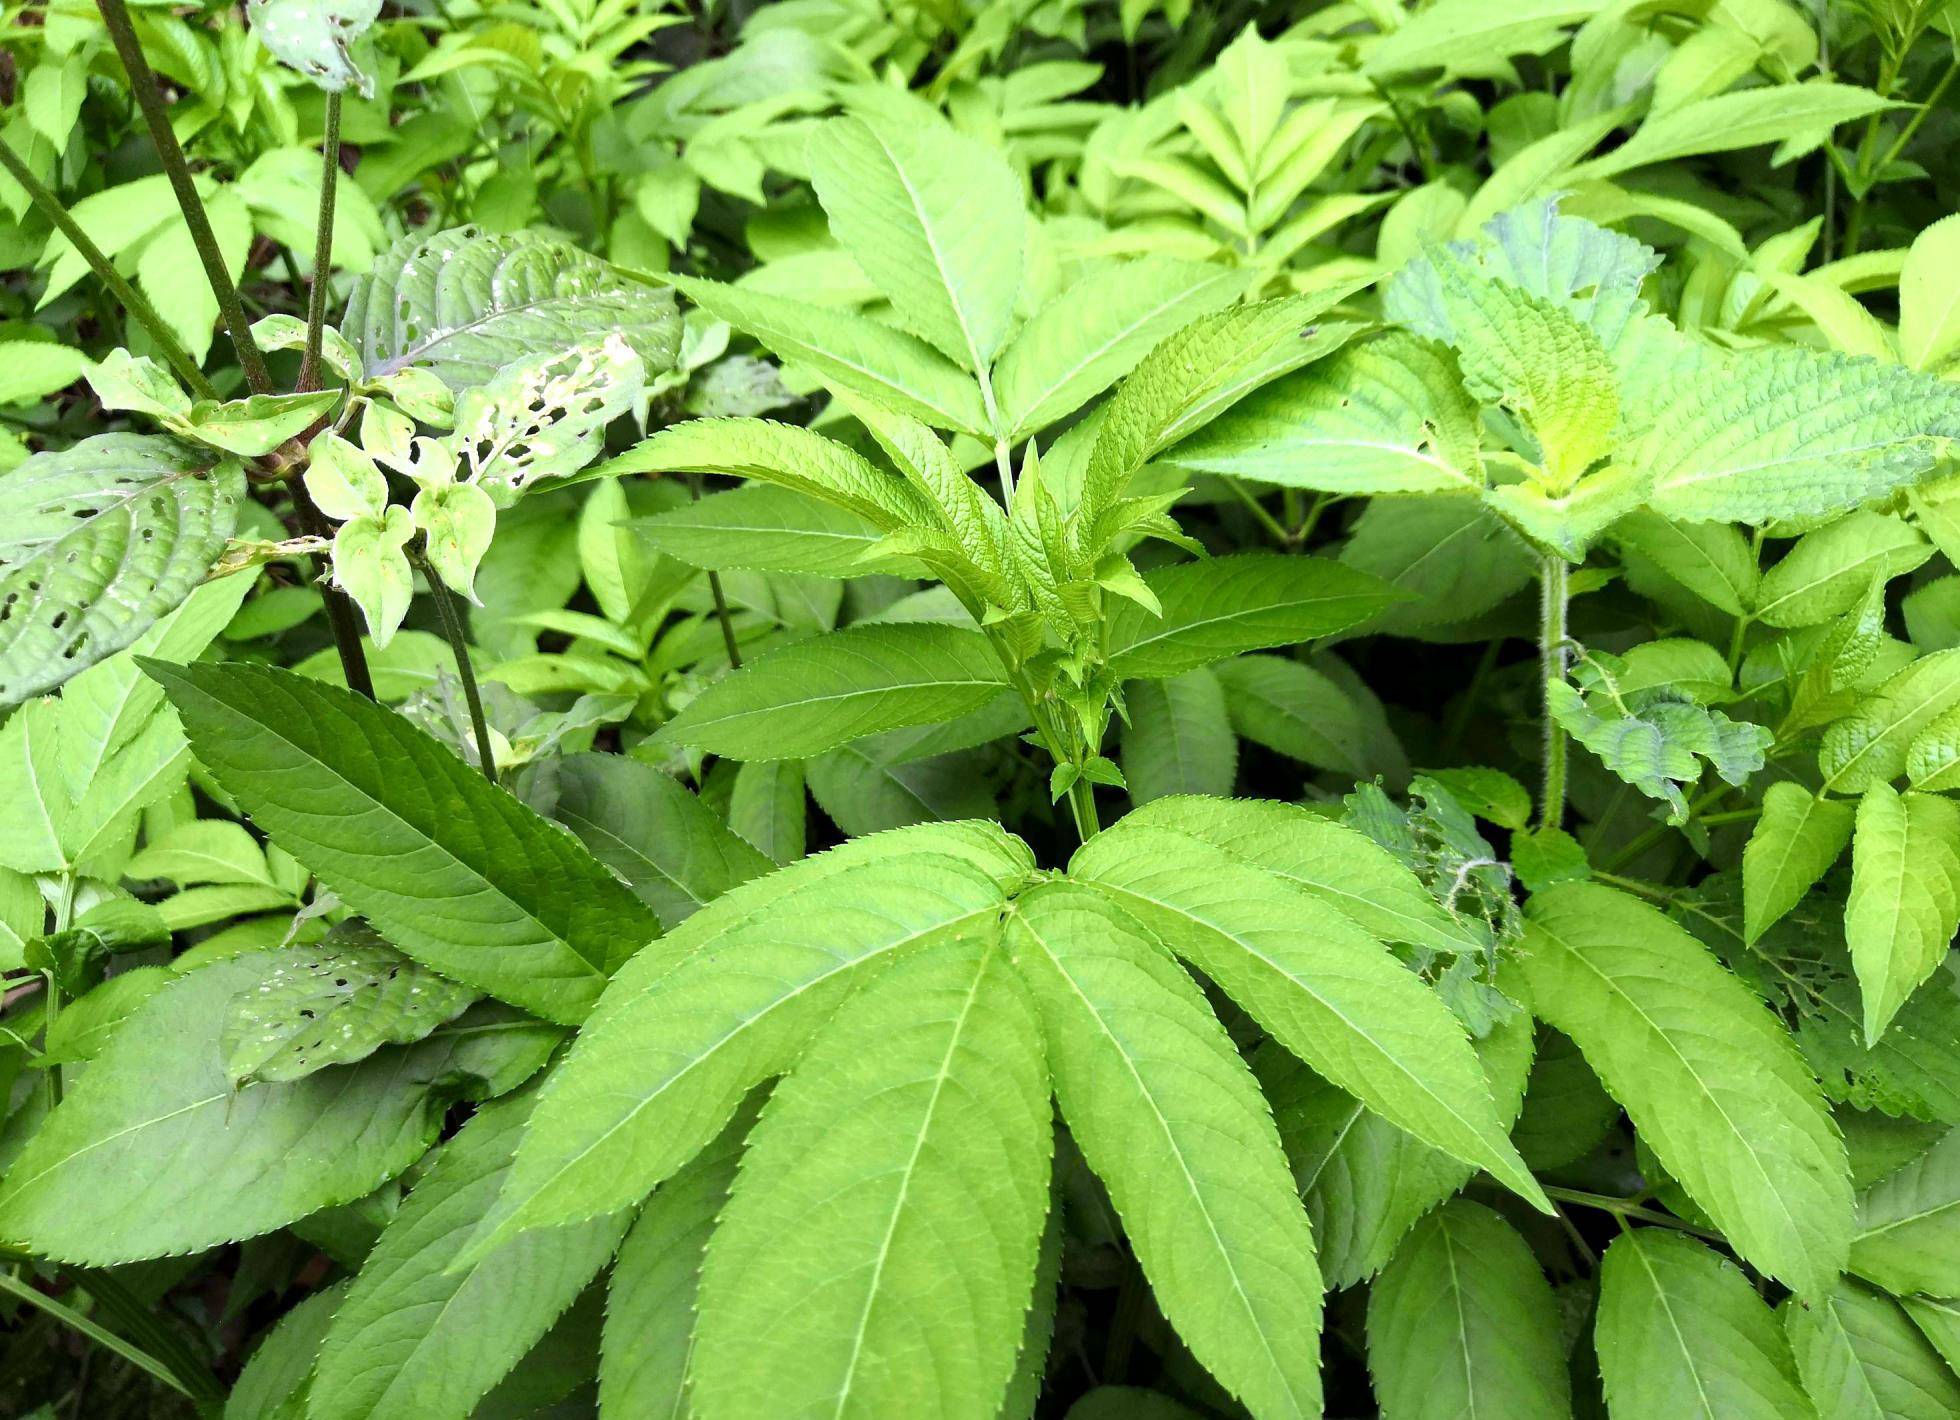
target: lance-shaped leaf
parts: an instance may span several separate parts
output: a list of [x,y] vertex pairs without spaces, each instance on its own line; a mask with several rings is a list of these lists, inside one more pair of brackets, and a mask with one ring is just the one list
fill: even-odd
[[[447,747],[399,715],[348,691],[269,667],[234,664],[185,667],[145,662],[175,704],[197,756],[266,832],[402,951],[451,978],[563,1023],[575,1023],[589,1010],[612,971],[659,932],[651,912],[573,839],[463,762]],[[279,786],[304,781],[309,791],[295,798]]]
[[480,1217],[497,1196],[536,1094],[529,1090],[484,1108],[447,1144],[379,1238],[333,1317],[310,1390],[307,1420],[379,1420],[411,1414],[421,1420],[462,1420],[548,1329],[610,1258],[632,1217],[620,1212],[569,1227],[525,1234],[466,1267],[453,1265]]
[[1490,1414],[1512,1420],[1569,1420],[1571,1401],[1557,1302],[1529,1247],[1496,1213],[1460,1198],[1431,1214],[1407,1235],[1370,1292],[1367,1316],[1368,1359],[1384,1420],[1442,1420]]
[[1265,1102],[1237,1050],[1186,972],[1122,911],[1087,887],[1058,882],[1036,888],[1015,903],[1006,939],[1039,1004],[1059,1106],[1076,1143],[1106,1186],[1159,1304],[1193,1354],[1259,1420],[1307,1420],[1320,1415],[1319,1339],[1322,1286],[1308,1225]]
[[1829,1297],[1806,1306],[1791,1299],[1780,1309],[1798,1370],[1823,1420],[1945,1420],[1960,1412],[1960,1379],[1914,1323],[1921,1313],[1914,1302],[1911,1317],[1896,1300],[1876,1295],[1846,1279]]
[[1144,579],[1163,609],[1160,616],[1131,601],[1120,601],[1109,616],[1107,631],[1110,670],[1125,679],[1162,679],[1244,652],[1309,641],[1353,626],[1403,598],[1403,594],[1371,575],[1327,559],[1264,553],[1247,553],[1161,568]]
[[812,177],[833,233],[889,300],[898,319],[970,371],[986,372],[1005,340],[1020,287],[1027,221],[1021,181],[999,152],[937,120],[902,125],[887,119],[839,118],[820,126],[809,145]]
[[381,10],[380,0],[248,0],[247,16],[252,33],[276,59],[310,77],[319,88],[335,94],[353,86],[364,98],[373,95],[373,81],[354,64],[348,50],[374,22]]
[[719,492],[654,516],[630,520],[625,526],[654,549],[692,566],[715,570],[751,570],[837,578],[860,576],[872,569],[885,530],[856,513],[781,487],[749,486]]
[[1227,709],[1225,688],[1210,670],[1202,668],[1166,680],[1136,682],[1124,696],[1128,720],[1123,731],[1120,764],[1132,802],[1138,805],[1170,795],[1231,793],[1237,764],[1237,741]]
[[1939,1296],[1960,1296],[1960,1132],[1950,1132],[1928,1150],[1863,1191],[1858,1198],[1857,1231],[1851,1247],[1850,1268],[1858,1275],[1898,1295],[1921,1293]]
[[271,973],[255,988],[234,998],[219,1039],[229,1077],[235,1080],[292,1081],[324,1069],[365,1059],[384,1045],[413,1043],[461,1014],[476,998],[476,993],[440,977],[396,951],[365,923],[351,920],[334,928],[320,944],[282,949]]
[[1049,1199],[1048,1160],[1052,1136],[1049,1087],[1035,1007],[996,936],[977,936],[928,947],[895,964],[842,1008],[775,1092],[750,1142],[733,1194],[707,1249],[691,1387],[702,1414],[831,1417],[926,1415],[994,1420],[1015,1363]]
[[1535,1182],[1507,1139],[1479,1064],[1459,1023],[1440,998],[1378,942],[1308,892],[1196,837],[1161,828],[1123,824],[1089,841],[1071,861],[1070,875],[1106,894],[1169,948],[1193,963],[1289,1050],[1390,1121],[1450,1154],[1484,1168],[1534,1204],[1549,1208]]
[[0,1192],[0,1238],[62,1261],[98,1266],[191,1252],[270,1232],[318,1210],[358,1199],[417,1160],[434,1140],[458,1084],[479,1097],[507,1091],[540,1067],[562,1033],[488,1004],[416,1045],[385,1048],[357,1064],[287,1083],[233,1084],[220,1049],[219,1035],[234,998],[263,984],[278,962],[276,954],[256,953],[225,959],[179,978],[143,1002],[124,1022],[10,1168]]
[[1627,1109],[1646,1144],[1749,1262],[1808,1296],[1823,1296],[1844,1265],[1851,1237],[1851,1187],[1843,1143],[1825,1108],[1815,1081],[1787,1034],[1746,986],[1722,968],[1702,945],[1656,909],[1601,885],[1568,883],[1534,895],[1529,907],[1524,973],[1537,1014],[1573,1039],[1610,1093]]
[[206,576],[236,525],[245,480],[238,462],[173,437],[116,433],[94,436],[60,452],[35,454],[0,480],[0,704],[13,703],[53,687],[136,640],[158,618],[177,607]]
[[1794,782],[1780,780],[1763,794],[1763,811],[1743,853],[1743,873],[1746,941],[1752,943],[1796,904],[1837,860],[1852,837],[1855,812],[1853,805],[1813,795]]
[[381,256],[353,288],[340,330],[357,347],[370,380],[414,366],[427,367],[457,392],[486,381],[509,362],[619,335],[656,374],[673,366],[678,352],[680,324],[672,292],[635,279],[568,242],[533,231],[491,236],[467,227],[405,237]]
[[1800,1384],[1788,1342],[1768,1308],[1736,1265],[1684,1234],[1653,1228],[1625,1232],[1610,1245],[1602,1263],[1596,1344],[1609,1412],[1614,1416],[1702,1420],[1811,1420],[1815,1413]]
[[787,1067],[823,1019],[870,975],[904,951],[938,939],[991,930],[1009,891],[1033,866],[1026,847],[990,823],[930,824],[861,838],[734,888],[629,963],[544,1091],[504,1196],[482,1230],[485,1239],[596,1215],[632,1203],[683,1165],[720,1131],[751,1086]]
[[1856,706],[1826,729],[1818,755],[1818,766],[1826,791],[1861,793],[1871,785],[1896,779],[1907,770],[1914,741],[1940,723],[1943,716],[1960,706],[1960,649],[1938,651],[1907,664],[1873,691],[1861,696]]
[[1912,993],[1939,968],[1960,925],[1960,808],[1947,798],[1921,793],[1900,794],[1883,782],[1867,789],[1856,811],[1851,886],[1845,909],[1845,934],[1864,1005],[1863,1036],[1867,1044],[1876,1043]]
[[982,707],[1007,689],[1006,673],[985,637],[972,629],[941,623],[878,623],[853,627],[783,647],[717,681],[690,702],[659,732],[662,738],[740,760],[806,758],[852,740],[895,729],[950,720]]

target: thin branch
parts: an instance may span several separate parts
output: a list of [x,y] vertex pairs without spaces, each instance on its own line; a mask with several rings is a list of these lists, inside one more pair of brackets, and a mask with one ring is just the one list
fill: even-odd
[[296,392],[309,392],[320,388],[320,365],[332,253],[340,149],[341,93],[332,91],[325,99],[325,128],[322,147],[323,169],[307,312],[304,350],[296,384]]
[[217,391],[150,303],[114,268],[113,264],[73,218],[57,196],[43,184],[10,145],[0,139],[0,165],[24,189],[33,205],[46,215],[123,307],[145,328],[160,353],[194,393],[203,398],[217,398]]
[[134,94],[183,215],[230,336],[247,383],[253,393],[272,393],[273,387],[263,357],[250,332],[249,322],[211,227],[186,158],[170,124],[168,111],[155,75],[147,62],[123,0],[97,0],[97,5],[129,79]]
[[455,595],[441,579],[424,554],[418,551],[414,557],[428,583],[442,629],[453,653],[470,717],[480,768],[486,779],[494,785],[497,781],[494,752],[468,647],[466,632],[455,604]]

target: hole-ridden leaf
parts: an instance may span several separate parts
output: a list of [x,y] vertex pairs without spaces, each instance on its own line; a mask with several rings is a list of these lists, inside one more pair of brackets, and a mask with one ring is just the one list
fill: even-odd
[[235,528],[245,483],[239,463],[173,437],[116,433],[93,436],[64,451],[34,455],[0,480],[0,703],[12,703],[53,687],[136,640],[156,620],[179,605],[204,578]]
[[285,949],[268,977],[232,1001],[219,1040],[232,1080],[293,1081],[327,1068],[363,1060],[384,1045],[418,1041],[462,1013],[476,998],[476,993],[442,978],[399,953],[366,924],[352,920],[335,927],[320,944]]
[[354,87],[364,98],[373,95],[373,80],[354,64],[349,51],[380,14],[381,0],[248,0],[247,17],[253,34],[275,58],[313,79],[317,87],[332,93]]
[[[181,667],[145,662],[180,714],[197,756],[266,832],[402,951],[447,976],[561,1023],[575,1023],[590,1009],[613,970],[659,932],[653,915],[580,845],[403,717],[348,691],[273,668],[235,664]],[[312,786],[304,796],[288,796],[276,787],[303,778]]]

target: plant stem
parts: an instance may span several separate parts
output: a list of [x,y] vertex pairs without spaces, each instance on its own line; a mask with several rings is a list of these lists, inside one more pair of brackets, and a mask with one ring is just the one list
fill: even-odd
[[1085,777],[1078,777],[1070,787],[1069,798],[1072,812],[1080,840],[1085,844],[1100,831],[1099,815],[1095,803],[1092,782]]
[[1543,1191],[1549,1198],[1610,1213],[1622,1218],[1675,1229],[1705,1240],[1726,1245],[1727,1240],[1722,1233],[1692,1224],[1668,1214],[1640,1206],[1628,1200],[1544,1184]]
[[[740,669],[743,663],[720,577],[718,571],[708,570],[707,580],[731,669]],[[692,499],[697,502],[701,497],[701,474],[690,474],[687,480]]]
[[1569,600],[1569,564],[1556,553],[1547,552],[1540,563],[1541,605],[1539,644],[1543,685],[1543,726],[1544,746],[1542,772],[1541,828],[1560,828],[1564,817],[1567,761],[1567,735],[1552,714],[1552,686],[1565,684],[1568,661],[1567,613]]
[[46,215],[121,305],[145,328],[159,352],[197,396],[216,399],[218,393],[151,304],[119,272],[74,219],[57,196],[42,183],[9,144],[0,139],[0,165],[24,189],[33,205]]
[[[57,934],[68,930],[72,923],[78,882],[72,871],[60,874],[58,895],[54,906],[53,931]],[[45,991],[43,1013],[43,1049],[47,1048],[49,1039],[63,1007],[63,993],[54,973],[45,973]],[[64,1083],[60,1064],[50,1064],[46,1071],[47,1104],[50,1111],[61,1104],[64,1094]]]
[[423,553],[417,552],[414,558],[429,584],[430,591],[444,635],[452,650],[467,706],[479,760],[479,768],[490,783],[497,783],[495,758],[467,642],[465,629],[456,607],[456,596],[441,579]]
[[208,220],[187,161],[170,124],[168,111],[155,75],[144,56],[124,0],[97,0],[97,6],[120,58],[188,228],[233,343],[248,386],[253,393],[271,393],[273,387],[262,355],[251,335],[247,317]]
[[296,384],[296,392],[309,392],[320,388],[320,354],[323,337],[331,263],[340,148],[341,94],[333,91],[326,97],[322,151],[323,162],[322,185],[316,225],[312,278],[309,290],[304,350]]

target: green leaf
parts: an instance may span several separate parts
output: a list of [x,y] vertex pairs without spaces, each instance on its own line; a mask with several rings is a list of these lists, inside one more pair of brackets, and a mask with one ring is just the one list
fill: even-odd
[[488,1391],[516,1365],[612,1255],[632,1217],[620,1212],[579,1225],[521,1235],[475,1263],[459,1264],[458,1254],[501,1188],[537,1093],[527,1091],[483,1108],[443,1149],[382,1233],[334,1315],[310,1390],[307,1420],[375,1420],[412,1414],[420,1420],[465,1420]]
[[1916,569],[1934,555],[1934,549],[1924,536],[1899,517],[1858,509],[1823,528],[1806,534],[1762,579],[1754,615],[1766,625],[1781,627],[1815,626],[1852,610],[1863,598],[1875,578],[1883,583]]
[[1121,911],[1086,887],[1054,882],[1020,897],[1008,921],[1008,945],[1039,1003],[1059,1105],[1076,1144],[1106,1186],[1157,1301],[1192,1353],[1259,1420],[1320,1416],[1319,1340],[1322,1287],[1308,1227],[1269,1113],[1242,1059],[1189,976]]
[[549,815],[572,830],[599,861],[620,877],[658,916],[663,930],[671,930],[694,912],[734,886],[771,870],[772,862],[737,835],[678,781],[648,764],[626,756],[594,753],[564,757],[552,766],[556,798]]
[[1948,276],[1960,261],[1960,221],[1948,216],[1922,229],[1914,239],[1906,255],[1899,277],[1899,346],[1906,363],[1916,370],[1933,371],[1945,364],[1960,347],[1960,301]]
[[1368,632],[1454,640],[1456,625],[1493,611],[1533,581],[1538,563],[1525,541],[1489,506],[1469,497],[1440,495],[1373,499],[1361,513],[1339,555],[1342,562],[1383,579],[1413,599],[1388,608],[1365,626]]
[[304,1410],[306,1391],[320,1347],[336,1310],[348,1289],[345,1279],[312,1293],[289,1310],[257,1346],[232,1388],[223,1413],[223,1420],[300,1420]]
[[1230,795],[1235,778],[1238,750],[1227,708],[1226,691],[1212,671],[1201,668],[1173,678],[1135,682],[1124,694],[1128,720],[1122,735],[1121,766],[1132,802],[1139,805],[1172,794]]
[[681,1167],[720,1130],[751,1086],[787,1067],[832,1009],[900,952],[991,928],[1007,896],[1033,867],[1027,848],[992,824],[930,824],[857,839],[732,889],[630,962],[546,1087],[504,1196],[483,1229],[483,1239],[597,1215],[632,1203]]
[[625,526],[658,551],[693,566],[716,570],[753,570],[839,578],[865,575],[876,556],[885,531],[856,513],[785,488],[753,485],[717,493],[658,515],[629,521]]
[[1458,1158],[1485,1168],[1528,1200],[1543,1206],[1537,1186],[1508,1141],[1475,1055],[1450,1009],[1382,945],[1307,891],[1193,835],[1127,821],[1089,841],[1071,860],[1070,875],[1106,894],[1170,949],[1201,970],[1287,1049],[1396,1125]]
[[1755,607],[1760,578],[1754,553],[1742,531],[1726,523],[1679,522],[1650,511],[1639,509],[1615,524],[1612,535],[1625,547],[1651,560],[1661,571],[1716,608],[1733,616]]
[[1437,0],[1369,47],[1364,72],[1371,76],[1384,77],[1430,68],[1458,71],[1471,61],[1484,66],[1511,54],[1544,52],[1555,44],[1568,26],[1592,17],[1600,6],[1568,0],[1524,0],[1494,10],[1474,0]]
[[709,1147],[657,1189],[641,1209],[620,1250],[609,1279],[599,1375],[601,1420],[641,1420],[645,1417],[685,1417],[687,1409],[687,1373],[693,1347],[698,1281],[705,1249],[727,1202],[755,1112],[744,1108]]
[[364,98],[372,96],[373,82],[353,63],[348,49],[357,42],[380,14],[380,0],[248,0],[247,16],[252,33],[276,59],[311,78],[320,89],[334,94],[353,86]]
[[1650,116],[1633,136],[1611,152],[1569,171],[1566,181],[1591,180],[1609,177],[1638,168],[1689,156],[1778,143],[1799,153],[1813,147],[1837,125],[1870,115],[1888,106],[1879,95],[1857,86],[1817,81],[1803,83],[1770,85],[1700,98]]
[[898,319],[970,371],[986,372],[1005,340],[1020,287],[1027,219],[1021,181],[997,151],[937,120],[902,125],[888,119],[839,118],[819,126],[811,140],[809,158],[813,181],[835,236],[890,301]]
[[807,844],[806,775],[801,759],[746,762],[738,767],[728,806],[728,825],[743,839],[759,848],[773,863],[786,864],[804,856]]
[[[1232,729],[1243,738],[1313,767],[1362,776],[1370,770],[1368,731],[1358,707],[1329,676],[1289,658],[1272,655],[1246,655],[1219,662],[1214,673],[1223,688]],[[1230,782],[1220,789],[1195,786],[1188,792],[1229,794]]]
[[783,647],[724,677],[697,696],[660,731],[661,738],[743,761],[806,758],[852,740],[898,728],[950,720],[986,705],[1006,688],[1006,674],[983,634],[945,623],[893,623],[856,626]]
[[[444,975],[564,1024],[581,1020],[619,964],[658,933],[652,914],[575,842],[404,718],[355,694],[281,670],[240,664],[180,667],[144,662],[180,713],[199,760],[268,834],[399,949]],[[304,779],[309,791],[297,801],[276,786]]]
[[1609,1413],[1616,1418],[1664,1417],[1683,1420],[1812,1420],[1816,1413],[1801,1388],[1789,1344],[1770,1311],[1735,1265],[1684,1234],[1649,1227],[1624,1233],[1610,1245],[1602,1262],[1595,1340]]
[[1850,1183],[1844,1149],[1812,1077],[1787,1035],[1743,984],[1720,967],[1704,947],[1660,912],[1609,888],[1568,883],[1538,894],[1530,902],[1523,971],[1538,1015],[1574,1040],[1609,1092],[1626,1108],[1645,1143],[1751,1264],[1811,1297],[1824,1295],[1844,1263],[1851,1231]]
[[35,454],[0,480],[0,681],[0,703],[14,703],[53,687],[135,641],[154,621],[180,604],[206,576],[234,529],[245,487],[239,464],[173,437],[103,433],[60,452]]
[[1960,433],[1960,388],[1894,365],[1780,344],[1696,360],[1670,374],[1650,421],[1619,457],[1651,482],[1650,505],[1656,513],[1692,521],[1726,520],[1752,523],[1837,512],[1884,495],[1923,477]]
[[1000,358],[993,383],[1009,441],[1014,443],[1057,422],[1128,373],[1156,344],[1193,319],[1223,308],[1238,298],[1248,282],[1244,273],[1209,265],[1149,256],[1141,260],[1096,266],[1070,284],[1022,328]]
[[1960,805],[1937,795],[1909,793],[1903,796],[1882,782],[1866,790],[1857,808],[1850,891],[1845,910],[1845,934],[1864,1003],[1863,1034],[1866,1043],[1876,1043],[1910,995],[1939,968],[1960,925]]
[[1960,979],[1950,961],[1907,1001],[1881,1040],[1867,1047],[1862,1034],[1862,1002],[1856,983],[1846,973],[1814,998],[1814,1010],[1798,1021],[1798,1043],[1823,1082],[1829,1097],[1871,1110],[1960,1125]]
[[1163,679],[1240,653],[1313,640],[1357,624],[1395,602],[1400,594],[1374,577],[1331,560],[1274,553],[1246,553],[1161,568],[1144,580],[1162,607],[1161,617],[1125,599],[1108,614],[1107,636],[1111,672],[1124,679]]
[[1781,780],[1765,790],[1760,816],[1742,856],[1746,941],[1751,944],[1796,905],[1838,859],[1851,840],[1856,813],[1852,805],[1814,795],[1796,783]]
[[253,1083],[235,1089],[217,1042],[233,998],[262,984],[280,961],[276,953],[256,953],[222,960],[181,977],[144,1001],[125,1021],[11,1167],[0,1190],[0,1236],[46,1257],[98,1266],[196,1251],[275,1230],[321,1208],[354,1201],[413,1163],[434,1140],[459,1083],[488,1095],[509,1089],[542,1064],[560,1032],[489,1005],[416,1045],[383,1049],[360,1063],[290,1083]]
[[1384,1420],[1443,1420],[1489,1412],[1513,1420],[1569,1420],[1571,1403],[1557,1303],[1529,1247],[1498,1215],[1479,1205],[1458,1199],[1429,1215],[1406,1236],[1370,1292],[1367,1316],[1368,1360]]
[[973,377],[917,337],[855,313],[794,300],[745,287],[676,275],[665,278],[697,305],[751,335],[783,359],[804,366],[833,387],[856,393],[935,427],[988,437],[987,416]]
[[1818,763],[1824,790],[1848,794],[1861,793],[1873,785],[1888,782],[1905,773],[1912,741],[1960,704],[1960,648],[1936,652],[1913,661],[1860,698],[1852,712],[1828,726],[1819,750]]
[[700,1286],[698,1337],[692,1367],[694,1405],[705,1414],[846,1417],[926,1415],[993,1420],[1016,1359],[1048,1197],[1051,1108],[1035,1007],[997,940],[977,937],[938,943],[899,961],[842,1008],[775,1092],[750,1140],[740,1177],[708,1248]]
[[1850,1271],[1897,1295],[1920,1293],[1938,1296],[1960,1296],[1960,1131],[1951,1131],[1926,1152],[1864,1190],[1857,1200],[1857,1226],[1850,1253]]
[[1960,1381],[1898,1303],[1843,1281],[1829,1297],[1806,1306],[1791,1300],[1780,1309],[1798,1370],[1821,1415],[1831,1420],[1944,1420],[1960,1411]]
[[237,1082],[298,1080],[326,1068],[356,1063],[388,1044],[412,1044],[459,1016],[476,998],[475,993],[446,981],[399,954],[366,924],[353,919],[334,928],[320,944],[283,949],[273,970],[259,986],[232,1001],[219,1038],[228,1077]]
[[465,227],[406,236],[381,255],[353,287],[340,330],[359,350],[368,380],[378,379],[412,367],[429,368],[454,392],[484,383],[506,364],[616,335],[641,356],[651,374],[672,368],[679,350],[680,324],[672,292],[637,280],[564,240],[528,230],[496,236]]

